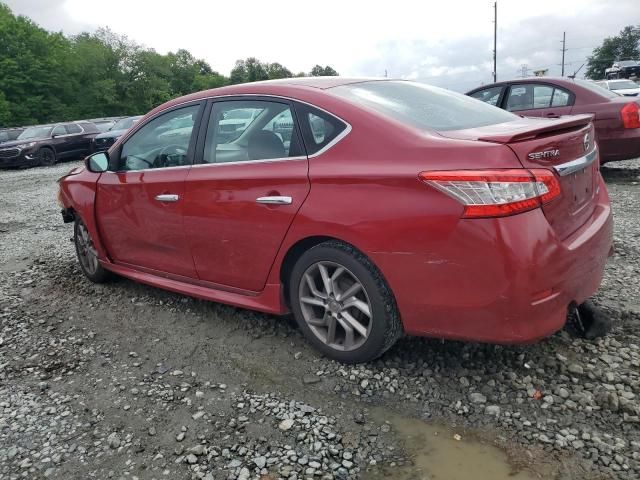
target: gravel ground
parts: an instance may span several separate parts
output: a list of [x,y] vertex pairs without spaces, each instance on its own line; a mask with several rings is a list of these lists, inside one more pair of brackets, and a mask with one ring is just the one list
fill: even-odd
[[121,478],[214,479],[337,478],[401,477],[411,463],[411,448],[403,443],[392,423],[384,422],[385,412],[442,423],[506,449],[514,467],[525,467],[545,478],[580,479],[640,479],[640,223],[638,219],[640,164],[639,159],[603,168],[614,207],[616,253],[609,261],[603,286],[594,299],[613,319],[615,328],[609,336],[595,341],[573,339],[564,331],[536,345],[507,347],[412,338],[403,339],[379,361],[359,366],[345,366],[319,357],[306,343],[291,320],[186,298],[121,279],[105,285],[94,285],[83,278],[76,263],[69,225],[62,224],[55,201],[56,179],[74,165],[0,172],[0,345],[0,478]]

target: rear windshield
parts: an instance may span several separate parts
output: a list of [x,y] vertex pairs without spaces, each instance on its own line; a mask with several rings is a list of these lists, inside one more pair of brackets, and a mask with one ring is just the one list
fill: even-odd
[[344,85],[332,88],[331,92],[362,106],[370,108],[401,122],[419,129],[429,129],[439,131],[445,131],[472,128],[512,121],[517,118],[515,115],[470,97],[447,90],[419,83],[404,81],[373,81],[354,84]]
[[578,79],[574,79],[574,82],[578,85],[590,90],[605,97],[610,98],[619,98],[618,94],[612,92],[606,88],[595,83],[591,81]]

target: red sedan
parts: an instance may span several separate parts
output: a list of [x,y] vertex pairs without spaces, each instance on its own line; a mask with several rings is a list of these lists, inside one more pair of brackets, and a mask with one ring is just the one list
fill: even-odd
[[224,87],[175,99],[153,110],[105,153],[97,153],[59,182],[64,221],[75,222],[75,244],[81,268],[90,280],[101,283],[112,273],[186,295],[277,314],[292,312],[308,340],[329,357],[347,362],[367,361],[381,355],[402,334],[503,343],[530,342],[550,335],[564,326],[568,309],[583,302],[598,289],[612,244],[612,217],[607,192],[599,171],[598,152],[589,115],[552,120],[523,118],[458,94],[412,82],[334,78],[292,79]]
[[474,89],[466,94],[490,104],[521,115],[534,117],[557,118],[564,115],[585,114],[593,114],[597,141],[600,151],[601,163],[640,157],[640,99],[633,97],[625,97],[617,94],[589,81],[577,79],[543,77],[501,82]]

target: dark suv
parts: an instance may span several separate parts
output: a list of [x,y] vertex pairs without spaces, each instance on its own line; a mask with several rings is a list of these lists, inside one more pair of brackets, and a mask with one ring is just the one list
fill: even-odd
[[91,142],[94,136],[100,132],[94,124],[87,122],[69,122],[55,124],[30,127],[20,134],[16,140],[0,144],[0,167],[22,167],[38,165],[52,165],[58,161],[65,159],[77,158],[87,155],[90,151]]

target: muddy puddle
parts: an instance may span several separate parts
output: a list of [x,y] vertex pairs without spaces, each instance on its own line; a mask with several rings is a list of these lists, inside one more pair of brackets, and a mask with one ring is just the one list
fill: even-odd
[[417,419],[405,417],[380,409],[371,409],[371,416],[381,423],[387,423],[398,438],[402,441],[406,451],[412,461],[411,465],[374,469],[365,473],[362,478],[366,479],[423,480],[533,480],[544,478],[529,471],[517,468],[510,464],[506,453],[488,442],[467,436],[463,431],[431,424]]

